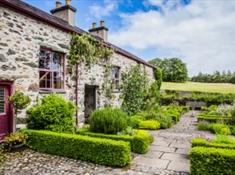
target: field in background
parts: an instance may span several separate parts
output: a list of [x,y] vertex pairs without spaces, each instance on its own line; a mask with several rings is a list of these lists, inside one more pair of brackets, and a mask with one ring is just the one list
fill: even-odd
[[177,83],[167,82],[163,82],[162,85],[161,89],[164,90],[170,90],[187,91],[192,91],[205,92],[209,92],[226,93],[234,93],[235,95],[235,86],[234,84],[222,83],[201,83],[195,82]]

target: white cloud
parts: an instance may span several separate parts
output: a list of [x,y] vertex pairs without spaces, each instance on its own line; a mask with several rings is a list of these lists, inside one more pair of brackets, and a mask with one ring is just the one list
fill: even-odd
[[105,0],[103,5],[101,5],[95,4],[90,7],[90,12],[93,16],[94,15],[95,18],[99,18],[103,17],[108,16],[117,8],[117,1],[107,0]]
[[[168,50],[169,55],[163,55],[167,57],[170,55],[180,56],[187,64],[191,74],[195,74],[199,71],[208,72],[212,72],[217,69],[220,70],[229,70],[227,69],[235,70],[235,1],[206,1],[194,0],[192,3],[186,6],[178,6],[178,8],[174,10],[169,10],[169,8],[164,8],[164,16],[157,11],[139,12],[132,14],[126,14],[121,16],[123,20],[124,24],[120,30],[110,34],[110,40],[120,46],[127,47],[131,47],[135,49],[142,49],[143,51],[148,48],[162,48],[163,51]],[[159,0],[150,0],[155,2],[159,5]],[[157,55],[152,55],[149,57],[157,57],[162,54]]]

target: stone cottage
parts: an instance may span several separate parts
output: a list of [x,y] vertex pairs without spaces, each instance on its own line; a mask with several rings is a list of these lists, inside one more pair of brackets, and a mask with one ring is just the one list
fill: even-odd
[[[76,9],[70,5],[70,0],[66,0],[65,5],[60,2],[56,2],[56,8],[51,10],[51,15],[20,0],[1,0],[0,3],[0,138],[7,133],[26,126],[26,118],[25,111],[21,111],[21,113],[16,120],[12,114],[13,108],[8,102],[8,98],[15,90],[19,90],[30,96],[33,103],[44,94],[48,94],[53,92],[62,94],[68,99],[73,101],[78,105],[77,120],[77,124],[84,123],[90,112],[96,108],[104,106],[105,98],[102,89],[102,85],[104,82],[104,65],[100,64],[96,64],[88,69],[82,64],[78,68],[79,79],[77,84],[73,76],[68,73],[67,67],[68,63],[67,58],[69,53],[70,43],[73,34],[83,34],[85,31],[75,26],[75,17]],[[112,68],[110,77],[114,86],[112,104],[116,106],[121,106],[120,95],[121,72],[124,72],[133,65],[140,64],[147,73],[150,80],[154,80],[154,67],[143,60],[132,54],[108,42],[108,30],[103,20],[98,27],[93,23],[89,33],[95,37],[104,41],[110,47],[114,50],[111,60]]]

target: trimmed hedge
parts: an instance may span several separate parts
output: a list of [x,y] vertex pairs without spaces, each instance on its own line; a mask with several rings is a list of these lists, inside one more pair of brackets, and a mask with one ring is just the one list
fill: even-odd
[[144,129],[155,130],[160,128],[160,122],[159,122],[155,120],[147,120],[145,121],[141,121],[139,125],[140,130],[141,129]]
[[201,102],[201,101],[205,102],[208,106],[212,105],[227,104],[231,104],[234,102],[235,98],[235,94],[229,94],[215,93],[197,92],[187,92],[184,96],[184,92],[183,91],[165,90],[165,93],[162,93],[161,96],[161,104],[162,104],[166,105],[171,104],[177,101],[180,105],[185,105],[187,101],[197,101]]
[[78,159],[95,163],[105,165],[118,167],[122,167],[130,163],[131,159],[130,148],[129,143],[121,141],[116,141],[107,139],[95,138],[86,136],[82,136],[74,134],[57,133],[49,131],[40,130],[23,130],[22,132],[28,136],[27,144],[31,148],[41,152],[77,159]]
[[200,147],[193,147],[190,153],[190,165],[191,175],[215,175],[219,174],[228,175],[234,175],[235,169],[235,150],[227,149],[214,148]]
[[153,137],[146,131],[137,130],[135,131],[135,135],[132,136],[128,135],[117,135],[111,134],[95,133],[88,130],[90,129],[84,128],[83,128],[78,131],[78,134],[93,137],[110,139],[115,140],[119,140],[129,142],[131,146],[131,150],[136,153],[143,154],[147,152],[151,143],[153,142]]
[[192,147],[199,147],[197,146],[202,147],[207,147],[222,148],[231,149],[235,149],[235,144],[229,144],[221,143],[211,142],[201,138],[196,138],[192,140]]
[[207,124],[203,123],[199,123],[198,126],[198,130],[207,130],[211,132],[216,134],[229,135],[231,134],[230,127],[224,124],[220,123],[211,123]]

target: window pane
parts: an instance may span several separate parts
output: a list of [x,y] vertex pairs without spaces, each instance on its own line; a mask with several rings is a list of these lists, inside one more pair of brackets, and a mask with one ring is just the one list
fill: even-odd
[[0,87],[0,114],[6,113],[5,112],[5,89],[2,87]]
[[41,50],[40,54],[39,63],[39,68],[48,69],[50,69],[50,52],[48,51]]
[[40,88],[52,88],[51,83],[52,75],[51,77],[51,72],[44,71],[40,71],[39,74],[40,78],[39,76],[40,80],[40,84],[39,82],[40,85]]
[[115,89],[119,89],[119,85],[120,73],[120,68],[116,66],[115,65],[112,69],[112,73],[111,77],[112,75],[112,80],[113,88]]
[[64,72],[63,68],[64,68],[63,54],[56,52],[55,52],[48,50],[42,50],[40,53],[40,58],[39,62],[40,68],[39,72],[40,76],[40,81],[39,83],[41,88],[60,89],[64,88],[63,87],[64,77],[63,72]]
[[54,79],[53,84],[54,82],[54,88],[57,89],[62,89],[63,87],[63,78],[62,73],[58,72],[54,72],[53,75],[54,75]]
[[52,55],[52,63],[51,67],[53,71],[61,71],[61,54],[54,52]]

